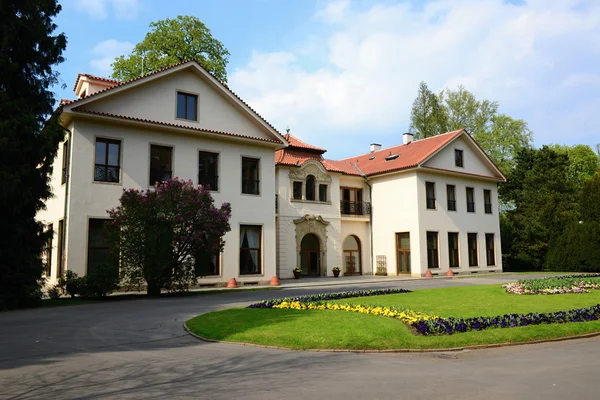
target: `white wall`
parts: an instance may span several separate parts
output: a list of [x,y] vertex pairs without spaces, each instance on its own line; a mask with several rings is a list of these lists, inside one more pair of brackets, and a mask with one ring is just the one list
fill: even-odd
[[[74,123],[74,132],[71,182],[71,203],[68,224],[68,255],[67,268],[81,274],[85,274],[87,261],[87,231],[89,218],[108,218],[107,210],[116,206],[124,188],[146,189],[149,185],[149,161],[150,143],[173,146],[173,176],[191,180],[197,185],[198,163],[198,150],[204,150],[219,153],[219,191],[212,194],[217,208],[224,202],[231,202],[232,214],[230,222],[232,230],[224,236],[225,245],[221,260],[222,277],[203,278],[202,282],[220,281],[233,277],[243,281],[269,280],[275,273],[275,171],[273,149],[248,144],[203,137],[199,134],[195,136],[186,136],[158,130],[141,129],[123,125],[98,123],[80,119]],[[117,184],[93,182],[95,137],[121,139],[121,182]],[[262,253],[263,261],[263,274],[239,277],[239,228],[240,224],[263,225]],[[241,165],[242,155],[260,159],[260,195],[241,194]]]
[[[467,139],[462,135],[444,148],[433,157],[422,165],[426,166],[444,169],[459,172],[487,176],[495,176],[495,174],[479,150]],[[457,167],[455,164],[455,150],[463,150],[463,167]]]
[[[123,115],[199,128],[236,133],[259,138],[274,139],[265,128],[251,118],[229,99],[213,87],[200,73],[194,72],[189,68],[154,80],[138,86],[132,86],[128,89],[104,99],[97,100],[83,107],[91,110],[119,115]],[[177,90],[198,95],[198,121],[190,121],[176,118],[176,104]]]

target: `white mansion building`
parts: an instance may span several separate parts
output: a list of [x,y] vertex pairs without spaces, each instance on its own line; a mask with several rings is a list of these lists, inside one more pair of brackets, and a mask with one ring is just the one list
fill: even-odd
[[207,257],[208,275],[200,279],[201,284],[220,284],[233,277],[242,283],[267,282],[273,277],[290,278],[298,265],[305,276],[332,276],[332,267],[339,266],[343,275],[384,273],[422,276],[430,269],[433,274],[502,271],[497,193],[497,184],[506,178],[464,129],[413,142],[411,134],[404,134],[402,144],[387,148],[372,143],[370,151],[340,161],[324,159],[325,150],[306,143],[288,133],[283,135],[195,61],[187,61],[124,83],[80,73],[75,84],[76,100],[62,100],[61,123],[69,132],[57,155],[51,183],[55,197],[47,202],[47,208],[37,218],[55,230],[46,275],[50,283],[67,270],[83,275],[107,258],[108,248],[102,231],[108,209],[116,206],[124,188],[147,189],[157,181],[177,176],[210,186],[216,205],[226,202],[232,203],[231,231],[224,236],[224,252]]

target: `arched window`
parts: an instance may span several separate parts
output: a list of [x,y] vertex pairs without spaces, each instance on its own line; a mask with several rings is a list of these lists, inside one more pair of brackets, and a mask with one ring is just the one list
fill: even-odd
[[314,201],[315,199],[315,177],[312,175],[308,175],[306,178],[306,200],[310,200]]

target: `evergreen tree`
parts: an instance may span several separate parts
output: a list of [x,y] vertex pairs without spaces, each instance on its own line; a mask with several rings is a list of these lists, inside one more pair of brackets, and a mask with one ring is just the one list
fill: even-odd
[[58,80],[58,75],[52,68],[63,60],[62,53],[66,46],[65,34],[54,34],[56,27],[52,19],[62,10],[55,0],[3,0],[0,4],[0,47],[0,181],[2,185],[0,192],[0,208],[4,211],[0,222],[0,309],[30,306],[40,300],[43,265],[40,255],[48,239],[49,232],[44,233],[44,226],[35,220],[36,213],[44,207],[44,201],[51,196],[49,177],[58,146],[64,136],[64,130],[59,126],[57,116],[53,114],[54,96],[50,89]]

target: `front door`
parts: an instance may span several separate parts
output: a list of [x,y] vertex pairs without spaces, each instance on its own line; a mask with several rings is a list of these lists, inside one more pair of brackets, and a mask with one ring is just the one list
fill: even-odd
[[301,274],[307,276],[320,276],[320,247],[318,238],[312,234],[308,234],[301,240]]
[[401,233],[396,233],[397,262],[397,275],[406,274],[410,274],[411,270],[410,243],[410,232],[403,232]]

